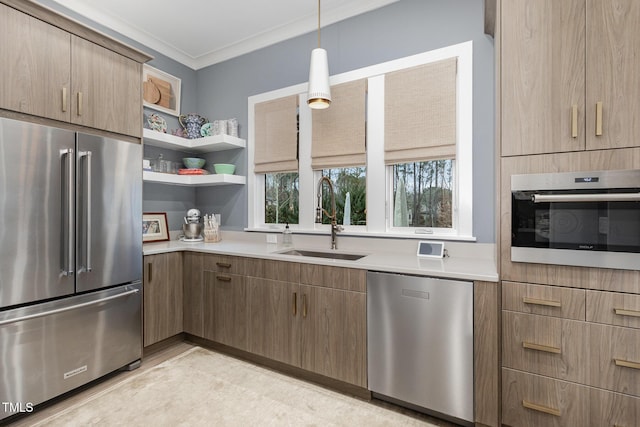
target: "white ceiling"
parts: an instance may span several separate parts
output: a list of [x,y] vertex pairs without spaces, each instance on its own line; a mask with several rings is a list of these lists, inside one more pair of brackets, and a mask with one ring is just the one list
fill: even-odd
[[[53,0],[58,3],[94,21],[106,26],[163,54],[194,69],[199,69],[317,29],[317,0],[186,0],[181,1],[135,0]],[[393,3],[399,0],[323,0],[321,4],[321,26],[325,26],[356,15]]]

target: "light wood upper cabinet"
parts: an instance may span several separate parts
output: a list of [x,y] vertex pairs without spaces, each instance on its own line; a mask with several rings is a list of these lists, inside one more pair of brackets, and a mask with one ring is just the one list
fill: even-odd
[[182,252],[176,252],[144,256],[144,346],[148,346],[182,332],[183,328],[183,289],[182,285],[183,275]]
[[637,30],[640,20],[640,3],[635,0],[536,0],[512,0],[502,2],[501,74],[502,112],[502,155],[506,156],[640,146],[640,96],[640,74],[636,72],[640,64],[640,35]]
[[148,55],[107,37],[35,3],[12,0],[0,0],[0,84],[0,108],[17,112],[89,127],[96,129],[140,138],[142,134],[142,63],[150,59]]
[[[583,150],[585,146],[584,135],[585,29],[585,0],[510,0],[502,3],[502,45],[501,60],[502,100],[502,155],[515,155]],[[571,111],[573,104],[584,113],[578,115],[578,129],[582,129],[576,139],[571,136]]]
[[[586,131],[587,139],[586,146],[587,150],[640,146],[640,60],[640,3],[636,0],[587,0],[587,16],[586,107]],[[597,102],[602,102],[602,136],[596,136],[597,121],[596,106]]]
[[72,98],[71,102],[72,108],[71,119],[72,123],[138,137],[142,136],[141,84],[142,65],[121,55],[73,35],[71,39],[72,63]]
[[15,10],[0,3],[0,88],[0,108],[62,121],[69,121],[70,111],[68,104],[70,89],[70,34],[51,25]]

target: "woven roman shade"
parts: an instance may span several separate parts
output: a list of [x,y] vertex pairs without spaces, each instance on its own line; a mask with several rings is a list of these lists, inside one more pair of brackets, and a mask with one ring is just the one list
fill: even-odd
[[385,75],[385,164],[393,164],[454,158],[456,154],[456,86],[457,58],[451,58],[445,60],[394,72]]
[[323,169],[366,165],[366,157],[365,135],[366,129],[366,80],[363,79],[338,85],[331,87],[332,101],[330,108],[322,110],[312,110],[312,169]]
[[298,142],[297,116],[298,95],[286,97],[255,104],[255,146],[254,173],[298,172],[297,146]]

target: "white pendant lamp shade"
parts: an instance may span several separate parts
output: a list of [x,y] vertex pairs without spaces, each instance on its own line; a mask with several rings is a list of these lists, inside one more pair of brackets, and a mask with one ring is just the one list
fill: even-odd
[[308,97],[308,106],[314,109],[323,109],[328,108],[331,102],[331,97],[329,81],[329,76],[327,54],[326,50],[321,48],[314,48],[311,55],[309,78]]

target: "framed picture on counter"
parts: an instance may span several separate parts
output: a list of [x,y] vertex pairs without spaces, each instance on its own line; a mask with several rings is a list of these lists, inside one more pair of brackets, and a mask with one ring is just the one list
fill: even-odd
[[168,241],[169,237],[167,215],[164,213],[143,213],[142,227],[143,241],[144,243],[164,241]]
[[173,76],[163,71],[150,66],[144,63],[143,68],[143,106],[176,116],[180,116],[181,79]]

